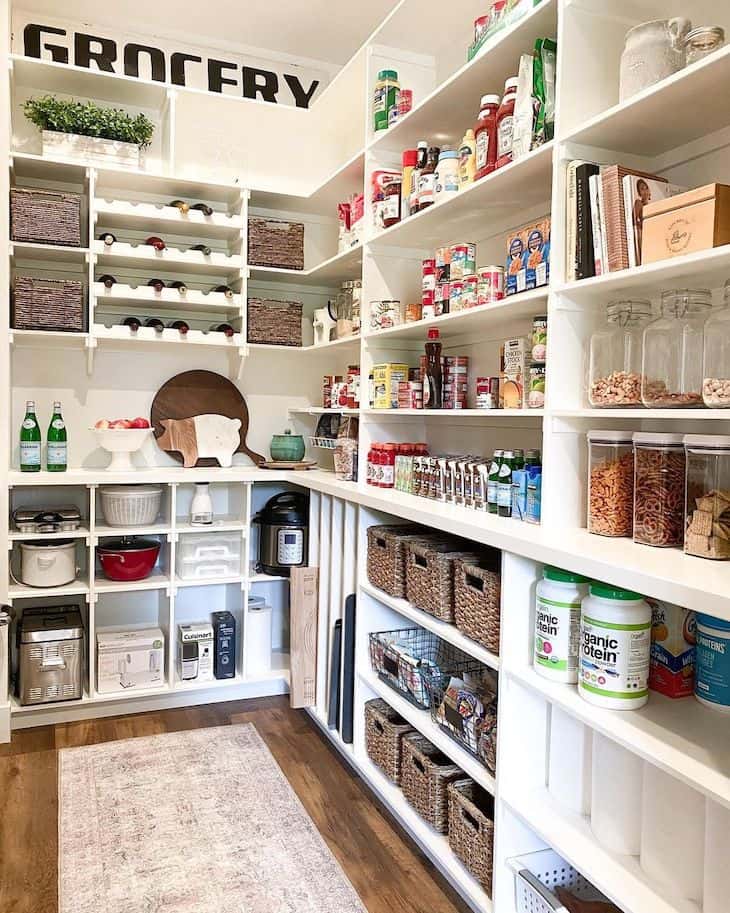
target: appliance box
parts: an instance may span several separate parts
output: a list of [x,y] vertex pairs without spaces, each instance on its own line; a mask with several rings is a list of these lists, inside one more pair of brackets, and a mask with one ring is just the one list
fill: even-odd
[[164,686],[164,633],[158,628],[112,628],[97,630],[97,691],[102,694],[125,692],[132,689],[142,689],[160,687]]
[[179,677],[184,681],[213,681],[213,640],[214,636],[213,627],[210,623],[200,623],[198,624],[178,624],[178,642],[177,661]]
[[235,677],[237,648],[236,643],[236,620],[232,613],[225,611],[211,613],[212,623],[214,634],[214,675],[216,679],[229,679]]
[[645,264],[719,246],[730,243],[730,186],[719,184],[710,184],[644,206],[643,215],[642,263]]

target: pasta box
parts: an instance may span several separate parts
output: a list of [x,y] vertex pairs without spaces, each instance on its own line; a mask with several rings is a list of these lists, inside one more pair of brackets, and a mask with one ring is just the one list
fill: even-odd
[[642,263],[649,263],[719,246],[730,243],[730,185],[709,184],[666,199],[647,204],[643,209]]
[[550,243],[551,222],[550,215],[512,231],[505,237],[507,256],[505,274],[505,292],[507,296],[546,285],[549,281],[550,269]]

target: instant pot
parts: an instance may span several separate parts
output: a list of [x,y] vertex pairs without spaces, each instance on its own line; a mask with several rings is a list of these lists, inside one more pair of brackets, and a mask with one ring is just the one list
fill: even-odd
[[307,565],[308,555],[308,521],[309,511],[308,498],[304,493],[290,492],[283,492],[272,497],[254,519],[260,527],[258,565],[260,570],[267,574],[289,576],[290,568]]

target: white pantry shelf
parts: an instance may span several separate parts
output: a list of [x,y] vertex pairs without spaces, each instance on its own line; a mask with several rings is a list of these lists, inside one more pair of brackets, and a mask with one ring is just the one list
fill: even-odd
[[328,408],[320,407],[306,406],[304,407],[293,407],[288,409],[289,414],[296,415],[308,415],[312,416],[331,415],[360,415],[360,409],[356,408]]
[[202,211],[192,210],[184,214],[177,208],[169,205],[127,201],[97,197],[93,202],[93,208],[98,217],[97,228],[102,225],[106,228],[137,228],[150,234],[158,232],[176,235],[188,235],[198,238],[214,238],[231,241],[240,239],[244,226],[240,216],[214,211],[211,216],[206,216]]
[[240,574],[217,577],[211,577],[191,579],[184,579],[175,574],[173,583],[175,588],[193,588],[214,586],[239,585],[243,585],[245,581],[244,575]]
[[27,348],[82,349],[86,347],[89,337],[89,333],[82,333],[55,331],[10,329],[9,340],[11,346]]
[[646,420],[658,420],[675,422],[699,421],[714,421],[730,419],[730,410],[726,409],[696,408],[678,409],[674,408],[666,409],[636,407],[623,409],[617,408],[599,408],[583,407],[585,408],[549,410],[549,414],[556,418],[579,419],[588,419],[599,423],[604,419],[618,419],[629,420],[634,423]]
[[244,676],[237,674],[231,678],[224,679],[196,680],[198,679],[187,680],[183,680],[179,678],[176,671],[173,690],[178,691],[202,691],[210,689],[214,689],[230,687],[242,684],[244,681]]
[[67,263],[76,265],[80,267],[84,264],[89,253],[89,249],[85,247],[76,247],[50,244],[10,241],[9,252],[11,263],[31,261],[54,263]]
[[359,278],[362,268],[362,245],[357,245],[338,253],[310,268],[298,270],[274,267],[258,266],[248,263],[249,277],[251,282],[273,280],[295,284],[325,287],[331,287],[338,286],[342,281]]
[[472,419],[488,421],[509,421],[540,420],[544,415],[544,409],[476,409],[472,408],[456,409],[412,409],[408,408],[400,409],[390,409],[367,408],[361,410],[361,415],[368,419],[381,418],[397,419],[401,418],[430,420],[439,419],[467,420]]
[[96,307],[130,305],[140,306],[144,305],[156,310],[171,310],[179,313],[191,310],[233,314],[240,313],[242,299],[240,293],[228,298],[223,292],[205,291],[188,287],[186,293],[182,295],[174,288],[164,288],[158,292],[152,286],[142,285],[133,286],[125,283],[118,282],[107,288],[103,282],[94,282],[91,289],[96,297]]
[[208,525],[193,524],[187,519],[178,518],[175,523],[175,532],[183,534],[200,534],[222,532],[245,531],[248,527],[245,521],[234,515],[220,515],[216,514],[214,518],[213,523]]
[[150,245],[140,244],[135,245],[119,240],[108,246],[101,240],[94,240],[92,250],[97,257],[99,268],[108,269],[151,269],[164,272],[177,271],[184,274],[199,275],[223,275],[240,274],[243,267],[243,259],[239,254],[229,255],[214,250],[207,257],[200,251],[181,250],[176,248],[168,248],[162,251],[158,251]]
[[15,529],[11,529],[8,534],[8,537],[11,542],[29,542],[41,540],[87,539],[91,536],[90,532],[87,527],[83,526],[76,530],[63,532],[48,532],[22,533]]
[[116,581],[108,579],[102,576],[103,572],[99,571],[94,581],[93,588],[95,593],[118,593],[165,589],[169,588],[171,583],[169,575],[156,567],[149,576],[141,580],[135,581]]
[[10,600],[25,598],[45,598],[57,596],[72,596],[85,595],[90,593],[89,581],[78,579],[70,583],[61,586],[51,587],[33,587],[18,583],[11,580],[8,585],[8,595]]
[[135,332],[123,325],[115,325],[108,327],[103,324],[95,323],[92,328],[92,339],[108,347],[116,347],[121,349],[138,347],[143,350],[148,347],[161,346],[205,346],[226,349],[237,353],[245,346],[240,334],[236,333],[231,338],[222,333],[201,331],[192,329],[184,336],[177,329],[165,328],[160,334],[153,327],[141,327]]
[[112,537],[117,538],[129,536],[144,536],[148,535],[157,536],[166,536],[170,534],[172,529],[169,523],[161,522],[143,526],[127,527],[111,526],[103,522],[96,522],[93,528],[93,535],[96,537]]

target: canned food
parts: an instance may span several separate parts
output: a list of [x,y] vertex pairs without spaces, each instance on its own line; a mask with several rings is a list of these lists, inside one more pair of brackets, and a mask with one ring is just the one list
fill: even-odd
[[436,286],[436,264],[434,259],[425,259],[422,264],[422,291],[433,291]]
[[543,408],[545,401],[545,378],[546,374],[545,365],[532,365],[529,369],[529,382],[527,402],[528,408]]
[[460,280],[453,280],[450,282],[449,305],[449,312],[455,312],[463,309],[463,303],[462,305],[464,283]]
[[531,341],[532,348],[531,353],[532,361],[538,363],[544,364],[546,360],[547,330],[547,315],[540,315],[533,318]]
[[406,305],[405,316],[405,322],[416,322],[422,320],[422,303],[414,302],[416,303],[410,303]]
[[450,249],[450,278],[463,279],[465,276],[476,273],[476,244],[469,242],[453,245]]
[[504,269],[500,266],[490,266],[485,268],[480,268],[478,272],[477,305],[482,305],[491,304],[503,299],[505,297],[504,288]]
[[478,294],[478,278],[476,274],[465,275],[462,297],[462,309],[468,309],[477,306]]
[[409,89],[401,89],[398,95],[397,103],[398,115],[400,118],[412,109],[413,99],[413,91]]

